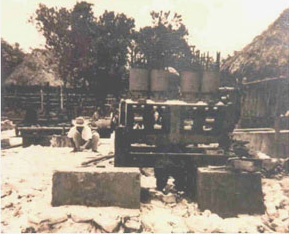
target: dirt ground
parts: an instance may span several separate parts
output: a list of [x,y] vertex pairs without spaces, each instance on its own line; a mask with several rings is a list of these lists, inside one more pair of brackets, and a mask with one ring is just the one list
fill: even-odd
[[[60,170],[66,168],[75,168],[80,167],[82,163],[96,157],[98,153],[87,152],[71,153],[72,148],[57,148],[37,146],[31,146],[27,148],[18,147],[1,151],[1,228],[3,233],[20,232],[63,232],[67,233],[94,232],[182,232],[288,232],[289,218],[289,177],[284,177],[277,179],[262,179],[263,192],[266,211],[264,215],[243,215],[224,219],[206,209],[203,213],[199,211],[197,204],[173,192],[173,186],[172,179],[170,179],[166,195],[156,190],[156,184],[152,169],[142,170],[141,185],[150,200],[142,201],[140,210],[124,209],[113,207],[99,208],[80,206],[71,206],[51,207],[51,200],[52,176],[54,170]],[[99,155],[113,154],[113,137],[109,139],[101,139],[101,144],[99,148]],[[113,158],[100,163],[108,167],[113,166]],[[89,166],[96,167],[96,165],[90,164]]]

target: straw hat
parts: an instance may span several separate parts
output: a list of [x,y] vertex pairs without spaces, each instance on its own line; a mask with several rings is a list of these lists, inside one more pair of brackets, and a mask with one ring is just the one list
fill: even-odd
[[87,123],[83,117],[77,117],[76,119],[72,120],[72,124],[77,127],[85,127],[83,126],[87,125]]

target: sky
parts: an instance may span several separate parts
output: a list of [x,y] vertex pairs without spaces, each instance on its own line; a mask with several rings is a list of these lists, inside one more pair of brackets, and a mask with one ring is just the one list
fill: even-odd
[[[268,26],[276,20],[282,11],[289,7],[289,0],[85,0],[94,4],[93,9],[96,17],[100,15],[106,10],[124,13],[128,16],[134,18],[137,28],[151,25],[150,11],[167,11],[176,12],[183,16],[183,21],[189,32],[189,43],[204,52],[209,52],[214,55],[219,50],[223,58],[235,51],[240,50],[253,40],[258,35],[268,28]],[[42,48],[45,44],[45,38],[36,30],[35,25],[28,23],[29,17],[33,14],[38,7],[38,3],[43,3],[50,7],[56,6],[61,7],[72,8],[78,0],[1,0],[1,37],[11,43],[18,42],[23,50],[27,52],[34,48]]]

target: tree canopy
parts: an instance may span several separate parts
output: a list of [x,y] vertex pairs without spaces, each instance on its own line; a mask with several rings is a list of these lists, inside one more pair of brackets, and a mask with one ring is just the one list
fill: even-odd
[[182,16],[176,13],[166,12],[151,12],[152,21],[152,25],[136,30],[134,19],[129,17],[124,14],[117,14],[111,11],[106,11],[98,18],[93,15],[92,4],[83,1],[78,3],[71,9],[50,7],[40,4],[35,14],[30,20],[44,36],[46,39],[46,47],[54,52],[59,64],[59,72],[65,84],[76,86],[87,86],[94,89],[100,93],[105,91],[110,92],[117,93],[123,89],[128,73],[127,69],[130,66],[136,67],[141,66],[151,69],[156,68],[160,69],[171,66],[179,70],[191,70],[194,63],[194,53],[191,46],[187,42],[188,31],[182,21]]
[[155,12],[151,12],[152,22],[152,26],[148,26],[140,29],[140,31],[135,34],[136,46],[138,55],[135,56],[135,64],[137,65],[146,63],[149,68],[162,68],[170,66],[174,67],[181,70],[191,68],[192,64],[193,55],[190,47],[187,41],[188,32],[185,26],[182,21],[182,16],[176,13],[172,14],[170,11],[166,12],[161,11],[159,12]]
[[25,54],[20,48],[19,44],[17,43],[16,43],[13,45],[11,45],[2,38],[1,39],[1,85],[6,79],[23,60],[25,56]]
[[[111,91],[109,84],[112,81],[118,82],[120,86],[113,86],[121,89],[121,80],[125,73],[125,67],[127,60],[128,46],[131,40],[132,31],[134,27],[134,19],[130,18],[123,14],[116,14],[112,12],[105,11],[99,18],[94,17],[92,9],[92,4],[85,2],[77,2],[73,9],[69,10],[65,8],[48,7],[40,3],[35,15],[29,20],[36,24],[37,29],[42,33],[46,39],[46,45],[48,49],[53,50],[58,60],[59,66],[59,72],[65,83],[75,86],[82,86],[87,84],[101,92],[105,90]],[[112,90],[116,92],[119,90]]]

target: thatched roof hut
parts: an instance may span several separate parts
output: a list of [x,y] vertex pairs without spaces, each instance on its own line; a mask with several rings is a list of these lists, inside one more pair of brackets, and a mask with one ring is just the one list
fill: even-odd
[[240,78],[246,77],[248,81],[258,80],[270,77],[278,77],[283,76],[288,77],[289,57],[289,9],[286,9],[273,24],[270,25],[267,30],[260,35],[254,38],[254,40],[241,51],[237,52],[232,56],[225,60],[221,67],[221,71]]
[[5,84],[6,85],[12,84],[29,86],[38,85],[43,85],[49,82],[50,86],[59,86],[63,84],[62,80],[61,80],[58,72],[57,71],[58,68],[54,58],[51,52],[47,51],[48,50],[34,49],[31,54],[26,55],[22,63],[17,66],[10,76],[6,79]]

